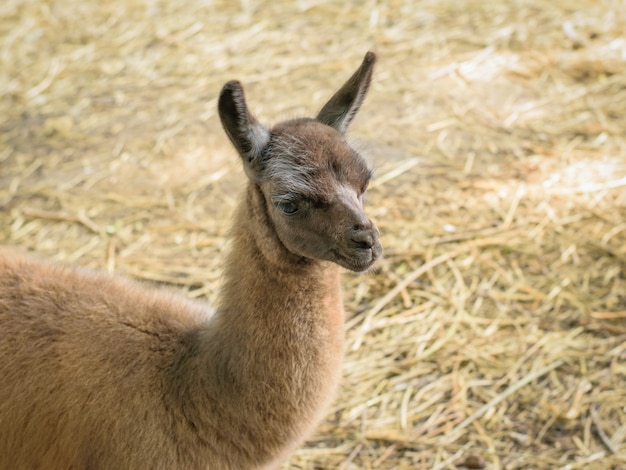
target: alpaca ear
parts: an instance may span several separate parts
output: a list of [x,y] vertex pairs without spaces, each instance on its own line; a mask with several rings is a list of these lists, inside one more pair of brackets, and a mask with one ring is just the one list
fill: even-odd
[[239,81],[230,81],[223,86],[219,97],[218,106],[219,114],[223,128],[243,161],[245,172],[254,179],[258,174],[262,152],[269,142],[270,135],[268,130],[262,125],[257,120],[249,111],[245,99],[243,88]]
[[334,128],[341,133],[345,133],[345,131],[363,102],[366,94],[368,90],[371,79],[376,56],[373,52],[367,52],[361,65],[352,76],[331,98],[324,106],[317,116],[317,120]]

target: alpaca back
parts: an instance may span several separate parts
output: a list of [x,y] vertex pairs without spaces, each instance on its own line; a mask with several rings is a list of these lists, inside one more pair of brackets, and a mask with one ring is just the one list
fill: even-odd
[[[67,462],[81,462],[85,467],[132,468],[132,461],[143,467],[152,460],[157,467],[175,459],[176,455],[166,456],[161,453],[172,448],[171,437],[163,423],[174,423],[171,415],[162,406],[167,400],[162,371],[171,365],[188,331],[207,321],[209,312],[197,304],[161,291],[147,291],[137,283],[91,272],[16,256],[0,251],[0,374],[3,384],[0,391],[0,468],[68,468]],[[126,455],[124,462],[109,461],[119,455]],[[145,456],[146,446],[155,452]]]

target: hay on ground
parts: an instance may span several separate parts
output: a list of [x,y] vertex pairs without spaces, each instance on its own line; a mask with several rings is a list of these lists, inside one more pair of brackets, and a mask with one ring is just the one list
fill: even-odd
[[626,70],[626,6],[623,0],[565,2],[507,1],[285,2],[163,1],[47,2],[4,0],[0,26],[0,241],[58,259],[176,286],[191,296],[215,300],[229,218],[242,184],[242,174],[217,120],[214,103],[222,83],[236,77],[244,82],[251,107],[266,122],[314,112],[355,67],[368,48],[380,56],[371,92],[350,133],[373,159],[377,175],[368,197],[369,211],[380,227],[387,256],[371,274],[344,276],[349,321],[347,354],[341,391],[317,433],[283,468],[306,469],[580,468],[617,469],[626,466]]

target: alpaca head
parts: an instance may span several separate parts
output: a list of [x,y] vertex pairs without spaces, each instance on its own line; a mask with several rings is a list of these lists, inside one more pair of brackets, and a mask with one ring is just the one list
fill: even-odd
[[262,192],[272,224],[280,241],[291,253],[307,258],[334,262],[353,271],[361,271],[370,267],[381,254],[382,250],[376,227],[363,211],[363,196],[372,173],[361,155],[348,144],[345,137],[346,130],[365,97],[371,78],[375,57],[373,53],[368,53],[359,69],[333,96],[315,118],[300,119],[284,122],[269,130],[258,122],[248,109],[241,84],[236,81],[228,82],[221,91],[218,107],[223,127],[242,159],[246,173]]

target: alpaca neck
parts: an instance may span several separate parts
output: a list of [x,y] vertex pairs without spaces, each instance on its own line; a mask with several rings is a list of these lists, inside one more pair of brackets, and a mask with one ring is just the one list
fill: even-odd
[[[341,301],[338,267],[332,263],[306,259],[289,252],[280,241],[269,218],[264,197],[256,185],[250,184],[235,216],[232,233],[232,247],[226,261],[224,284],[217,314],[229,322],[229,327],[237,330],[240,335],[254,325],[254,331],[262,331],[266,328],[273,332],[280,332],[295,340],[299,339],[303,341],[302,347],[306,348],[309,342],[297,336],[332,331],[343,337],[343,311]],[[295,350],[301,345],[291,345]],[[257,340],[256,335],[249,340]]]
[[[224,282],[217,311],[204,330],[191,336],[174,380],[183,384],[181,397],[191,411],[197,429],[211,428],[211,432],[223,432],[222,440],[236,441],[239,451],[248,447],[251,458],[263,461],[288,442],[297,443],[300,436],[318,420],[338,381],[343,353],[344,317],[341,299],[338,267],[330,263],[301,259],[287,252],[272,229],[262,193],[252,184],[236,213],[233,227],[231,251],[227,259]],[[215,422],[230,423],[227,427],[215,430]]]

